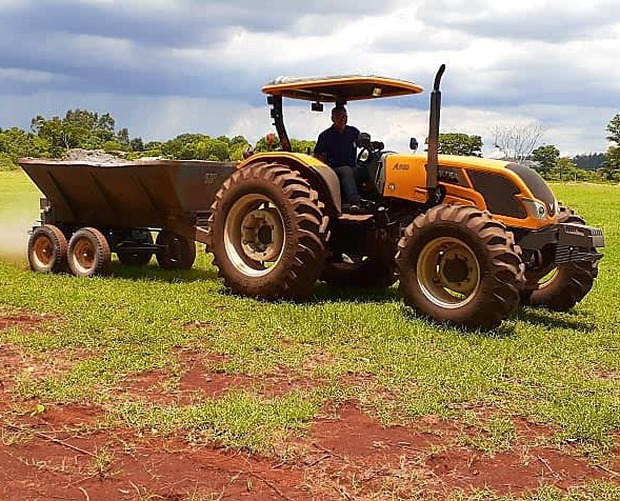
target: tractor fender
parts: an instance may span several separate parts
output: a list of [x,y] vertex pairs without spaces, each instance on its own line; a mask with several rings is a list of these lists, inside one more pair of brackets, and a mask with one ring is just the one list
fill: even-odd
[[275,152],[267,152],[254,154],[240,162],[236,168],[241,169],[248,165],[259,162],[275,163],[285,165],[299,173],[319,193],[320,199],[325,205],[328,213],[341,213],[342,207],[340,184],[337,176],[334,170],[317,158],[307,154],[281,151]]

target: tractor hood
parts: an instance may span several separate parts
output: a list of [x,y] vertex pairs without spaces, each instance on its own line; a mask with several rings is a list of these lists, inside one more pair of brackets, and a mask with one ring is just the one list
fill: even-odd
[[474,189],[482,194],[491,212],[519,217],[520,212],[516,206],[510,210],[508,200],[526,200],[535,205],[542,219],[555,218],[557,214],[557,203],[554,195],[542,177],[533,169],[524,165],[513,162],[474,157],[466,157],[446,155],[439,155],[439,180],[445,182],[451,182],[446,168],[459,165],[465,172]]
[[[518,163],[477,157],[438,155],[437,179],[447,192],[446,199],[447,203],[467,203],[468,199],[481,209],[486,209],[510,225],[523,226],[525,219],[532,222],[532,228],[539,227],[557,222],[557,203],[553,194],[541,176],[534,170]],[[412,176],[423,174],[426,170],[428,159],[426,154],[404,154],[386,153],[382,160],[385,171],[386,194],[402,198],[411,199]],[[413,183],[420,188],[423,184],[422,176]]]

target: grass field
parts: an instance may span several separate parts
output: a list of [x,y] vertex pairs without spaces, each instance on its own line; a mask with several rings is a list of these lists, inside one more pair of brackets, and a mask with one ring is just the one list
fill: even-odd
[[[597,185],[553,185],[557,197],[604,231],[607,246],[594,289],[572,312],[560,313],[522,308],[494,332],[474,333],[439,327],[420,319],[402,305],[395,287],[382,294],[363,291],[347,292],[318,285],[312,299],[302,304],[262,302],[227,294],[208,256],[200,252],[193,271],[165,272],[152,263],[144,268],[126,268],[114,263],[111,277],[81,280],[67,275],[41,275],[29,271],[25,258],[25,232],[38,217],[38,192],[22,173],[0,173],[0,381],[4,382],[2,415],[4,444],[28,441],[31,421],[61,407],[96,409],[96,418],[81,427],[81,432],[112,434],[126,429],[138,436],[176,437],[186,444],[215,444],[288,465],[299,465],[309,452],[303,446],[316,423],[353,404],[361,414],[385,426],[408,427],[444,439],[412,455],[411,468],[423,469],[430,459],[458,450],[488,459],[540,446],[579,461],[600,475],[587,475],[563,483],[551,474],[516,493],[494,485],[458,484],[452,490],[430,480],[392,475],[378,487],[344,474],[325,478],[321,488],[304,477],[313,496],[335,481],[342,489],[329,490],[338,499],[386,499],[442,497],[493,499],[619,499],[620,355],[620,187]],[[520,424],[548,430],[529,442]],[[413,482],[426,487],[415,493],[402,490]],[[211,392],[208,385],[223,382],[226,391]],[[189,377],[198,374],[202,385],[188,386]],[[195,499],[217,499],[203,489]]]

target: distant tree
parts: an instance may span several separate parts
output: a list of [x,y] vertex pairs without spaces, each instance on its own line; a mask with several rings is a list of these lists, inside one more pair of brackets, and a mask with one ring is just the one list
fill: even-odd
[[556,165],[560,156],[560,153],[556,146],[552,145],[543,145],[533,150],[530,157],[536,162],[538,166],[537,170],[544,176],[552,170]]
[[[95,149],[102,148],[105,143],[119,139],[118,143],[125,143],[123,132],[117,139],[114,132],[115,120],[109,113],[100,114],[86,110],[76,109],[67,111],[64,118],[54,117],[47,119],[39,115],[31,120],[31,130],[39,137],[49,142],[51,154],[56,157],[61,156],[66,149],[73,148]],[[128,138],[128,130],[126,133]]]
[[[280,150],[281,146],[280,140],[277,135],[273,133],[269,133],[258,140],[254,148],[254,151],[260,152]],[[316,142],[312,140],[303,140],[292,138],[288,138],[291,146],[291,151],[299,153],[312,153],[316,144]]]
[[605,155],[605,159],[601,167],[601,173],[604,180],[615,181],[620,181],[620,114],[616,114],[608,124],[606,129],[609,134],[606,139],[616,144],[609,147]]
[[253,150],[259,152],[279,150],[281,146],[279,139],[277,135],[272,133],[268,133],[268,134],[258,140]]
[[120,145],[120,149],[127,150],[131,150],[131,141],[128,128],[121,128],[116,134],[114,140]]
[[48,120],[41,116],[37,116],[31,120],[31,129],[37,136],[48,143],[51,156],[59,158],[66,149],[77,147],[77,143],[74,143],[68,132],[64,129],[62,121],[58,116]]
[[[439,153],[444,154],[466,156],[474,156],[481,157],[483,144],[481,136],[475,135],[470,135],[463,133],[441,133],[439,136]],[[428,139],[424,142],[428,143]]]
[[563,157],[557,159],[554,167],[551,173],[551,178],[561,181],[573,180],[575,176],[575,172],[577,168],[573,162],[567,157]]
[[25,131],[16,127],[3,130],[0,134],[0,153],[3,153],[5,168],[17,168],[16,162],[19,157],[46,157],[50,155],[49,151],[50,147],[48,142],[31,133]]
[[208,137],[202,134],[186,133],[179,135],[174,138],[163,143],[161,146],[162,153],[168,157],[176,159],[193,159],[197,158],[197,144],[204,139]]
[[610,121],[606,129],[609,134],[607,138],[610,142],[614,142],[618,146],[620,146],[620,113],[614,116]]
[[218,161],[223,161],[230,158],[230,151],[228,138],[223,137],[215,139],[207,135],[186,133],[178,136],[173,139],[166,142],[161,145],[161,150],[165,156],[176,159],[198,159]]
[[589,154],[582,154],[572,157],[572,161],[574,162],[577,167],[588,170],[596,170],[600,168],[602,164],[605,159],[605,153],[591,153]]
[[502,151],[507,159],[521,162],[528,158],[536,147],[544,132],[542,126],[536,123],[532,123],[527,125],[514,125],[506,127],[498,126],[494,128],[494,145],[501,151]]
[[230,159],[237,161],[244,159],[244,151],[251,149],[251,146],[247,140],[242,136],[235,136],[230,140],[229,145]]
[[228,144],[231,146],[241,144],[249,144],[245,137],[240,135],[237,135],[230,139]]
[[150,141],[144,144],[144,150],[161,150],[163,146],[163,142],[159,141]]
[[228,142],[220,139],[214,139],[207,137],[196,144],[196,159],[201,159],[215,161],[223,161],[229,159],[229,147]]
[[115,121],[108,112],[100,116],[98,113],[79,109],[68,110],[62,122],[64,127],[72,138],[78,143],[76,146],[88,149],[94,149],[102,147],[104,143],[114,140]]
[[311,140],[303,140],[295,139],[291,138],[290,140],[291,148],[293,152],[304,153],[308,153],[312,154],[317,141]]
[[141,137],[137,137],[130,140],[130,147],[131,151],[136,152],[141,152],[145,150],[145,146]]
[[602,165],[600,171],[602,179],[608,181],[620,182],[620,148],[615,146],[610,146],[607,151],[605,155],[605,160]]

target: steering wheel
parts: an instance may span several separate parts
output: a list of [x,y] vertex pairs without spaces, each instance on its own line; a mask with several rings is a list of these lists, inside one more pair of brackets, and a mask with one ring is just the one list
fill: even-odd
[[361,166],[366,167],[372,164],[377,158],[377,153],[383,149],[383,143],[378,141],[367,141],[357,145],[360,149],[356,159],[357,164]]

